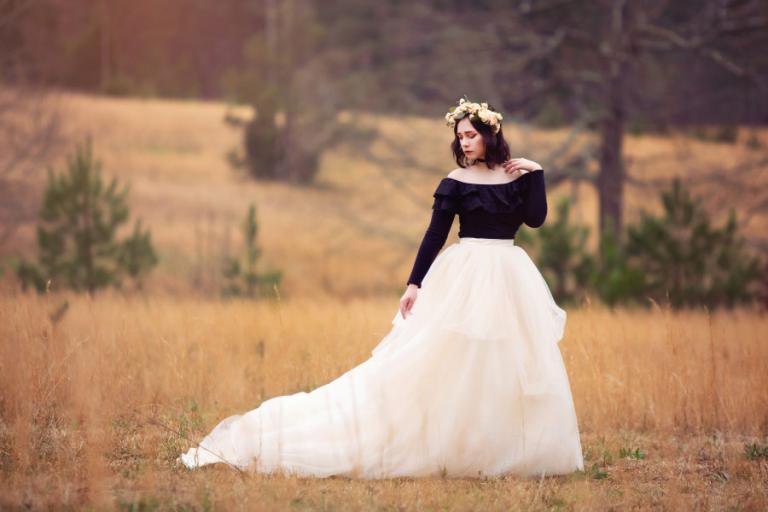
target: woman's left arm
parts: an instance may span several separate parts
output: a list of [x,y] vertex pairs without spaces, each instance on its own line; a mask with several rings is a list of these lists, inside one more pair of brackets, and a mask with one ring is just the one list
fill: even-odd
[[538,169],[529,172],[528,183],[528,188],[523,208],[523,222],[530,227],[536,228],[542,225],[546,219],[548,207],[547,203],[545,182],[543,169]]
[[523,206],[523,222],[527,225],[535,228],[541,226],[545,221],[548,207],[546,197],[546,190],[543,169],[541,165],[534,161],[523,158],[517,158],[506,161],[502,164],[506,173],[515,172],[519,170],[524,170],[526,174],[531,174],[524,179],[528,179],[528,184],[525,202]]

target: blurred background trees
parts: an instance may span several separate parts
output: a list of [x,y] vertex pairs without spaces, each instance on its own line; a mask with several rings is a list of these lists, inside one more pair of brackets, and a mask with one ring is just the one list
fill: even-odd
[[558,303],[575,303],[592,290],[607,305],[628,304],[651,306],[651,301],[677,308],[705,305],[711,308],[725,307],[730,308],[762,299],[765,275],[762,260],[747,248],[743,236],[739,234],[737,218],[732,209],[723,226],[715,227],[701,203],[701,198],[693,197],[676,178],[670,188],[661,193],[664,215],[656,216],[643,212],[640,220],[625,227],[627,243],[618,243],[611,230],[603,234],[601,241],[603,258],[596,258],[584,250],[584,242],[590,228],[569,221],[569,200],[561,201],[546,223],[536,230],[538,237],[532,238],[526,231],[521,240],[535,245],[538,252],[537,261]]
[[[627,134],[651,133],[665,136],[681,130],[704,140],[735,142],[738,126],[759,126],[768,123],[768,7],[764,0],[712,0],[673,2],[666,0],[487,0],[470,3],[448,0],[374,2],[370,0],[234,0],[211,2],[204,0],[6,0],[0,3],[0,83],[7,87],[0,98],[0,130],[8,127],[0,159],[0,244],[35,210],[23,198],[25,162],[35,165],[36,155],[48,155],[57,137],[55,107],[25,107],[20,117],[17,92],[31,99],[30,91],[63,89],[128,96],[221,99],[251,107],[252,117],[227,119],[242,129],[242,147],[228,158],[252,178],[312,186],[324,151],[346,145],[372,160],[378,158],[368,145],[373,142],[396,149],[388,167],[407,166],[431,175],[447,171],[428,168],[419,157],[419,144],[403,144],[356,122],[349,112],[437,117],[462,95],[486,100],[504,112],[507,123],[564,129],[560,142],[535,157],[547,163],[549,185],[587,183],[598,195],[599,251],[594,256],[582,252],[585,234],[569,224],[567,204],[558,208],[559,221],[540,230],[543,253],[559,296],[579,295],[591,287],[606,301],[659,295],[651,276],[638,274],[638,265],[665,265],[680,254],[643,254],[641,244],[653,251],[663,234],[681,245],[708,242],[768,254],[768,233],[753,233],[742,243],[731,220],[721,231],[704,229],[703,219],[677,228],[696,232],[689,238],[679,238],[666,223],[679,221],[671,209],[663,219],[646,219],[630,230],[625,217],[626,194],[661,197],[664,204],[685,204],[685,198],[668,191],[670,179],[641,179],[631,173],[633,166],[655,161],[651,153],[628,159],[624,145]],[[687,169],[680,189],[694,190],[697,183],[717,183],[719,196],[706,198],[713,218],[728,216],[724,208],[737,201],[752,215],[768,211],[765,193],[754,186],[768,162],[759,138],[752,136],[749,152],[734,160],[713,161],[706,169]],[[675,300],[685,304],[689,292],[711,303],[733,303],[754,272],[753,260],[718,253],[718,260],[694,263],[713,272],[712,283],[692,292],[684,271],[653,279],[676,279]],[[576,252],[567,263],[549,254]],[[726,264],[742,277],[717,273]],[[531,150],[524,143],[512,149],[516,154]],[[739,180],[725,178],[738,168]]]
[[243,160],[254,177],[310,183],[316,171],[319,151],[340,136],[333,115],[343,108],[434,116],[463,93],[487,99],[508,114],[507,119],[572,126],[574,130],[595,129],[600,135],[599,147],[592,149],[598,172],[587,175],[576,160],[552,162],[570,178],[592,181],[600,196],[600,232],[610,228],[620,238],[623,224],[623,185],[627,177],[622,142],[625,130],[662,130],[669,125],[765,123],[768,118],[768,7],[760,0],[712,0],[684,2],[624,0],[514,1],[491,0],[469,4],[450,0],[376,2],[367,0],[278,0],[210,2],[195,0],[128,1],[60,0],[8,0],[3,3],[4,17],[13,21],[3,52],[21,51],[33,63],[35,79],[71,88],[117,94],[218,98],[225,96],[254,105],[255,118],[245,129]]
[[[684,2],[615,0],[595,2],[518,2],[503,39],[514,64],[499,67],[505,83],[517,82],[519,86],[504,92],[505,109],[530,116],[545,115],[552,121],[562,120],[575,125],[593,127],[599,135],[596,175],[591,179],[599,195],[599,229],[602,234],[611,229],[615,238],[621,238],[623,223],[623,198],[626,175],[623,141],[627,128],[662,130],[671,123],[700,122],[764,122],[768,108],[768,59],[757,49],[768,43],[768,11],[764,2]],[[735,102],[725,101],[725,90]],[[731,107],[722,110],[723,100]]]

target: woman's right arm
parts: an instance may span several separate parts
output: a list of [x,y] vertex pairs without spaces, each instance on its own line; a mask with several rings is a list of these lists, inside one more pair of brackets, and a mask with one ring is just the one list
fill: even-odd
[[455,212],[438,208],[433,210],[431,221],[426,231],[416,257],[406,290],[400,301],[400,311],[403,318],[409,313],[415,302],[423,279],[432,263],[443,246],[446,240],[453,222]]
[[423,278],[426,274],[429,268],[446,241],[454,220],[455,212],[443,209],[434,209],[432,212],[432,218],[427,228],[420,246],[409,278],[407,284],[414,284],[420,288]]

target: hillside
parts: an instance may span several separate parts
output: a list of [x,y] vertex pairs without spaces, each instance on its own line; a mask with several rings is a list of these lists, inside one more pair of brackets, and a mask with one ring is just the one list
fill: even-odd
[[[104,172],[130,182],[132,213],[150,228],[162,261],[147,284],[156,292],[183,293],[194,289],[206,293],[219,289],[221,257],[241,249],[239,226],[251,201],[258,207],[259,237],[265,268],[281,268],[285,274],[282,290],[286,295],[314,295],[328,293],[344,297],[401,293],[421,237],[429,219],[433,188],[454,166],[448,150],[450,135],[439,114],[432,119],[358,115],[362,121],[375,125],[393,144],[376,143],[372,150],[383,161],[397,161],[392,145],[413,154],[418,140],[418,166],[396,166],[371,160],[357,148],[342,144],[325,152],[316,187],[301,187],[253,181],[227,164],[226,153],[240,148],[240,132],[223,121],[229,106],[216,102],[125,99],[65,93],[61,95],[59,106],[70,147],[88,133],[93,137],[95,156],[102,161]],[[631,177],[642,182],[679,175],[690,176],[722,167],[734,169],[732,175],[696,185],[715,215],[724,215],[729,205],[738,206],[741,220],[752,201],[731,191],[726,182],[743,179],[737,163],[766,157],[766,133],[761,131],[763,149],[751,150],[744,143],[728,144],[701,141],[684,136],[629,136],[626,142]],[[504,127],[514,155],[541,161],[547,172],[556,173],[559,169],[546,158],[568,134],[565,130],[529,131],[510,124]],[[567,194],[578,197],[572,219],[590,225],[594,236],[597,217],[596,196],[589,186],[564,184],[549,190],[550,205]],[[626,219],[635,220],[641,208],[658,210],[658,200],[643,187],[628,185]],[[34,223],[27,223],[2,250],[3,255],[33,252]],[[766,235],[766,215],[753,215],[743,229],[756,241]],[[768,178],[763,170],[754,186],[756,202]],[[45,178],[42,168],[36,178],[39,189]],[[63,169],[63,154],[51,165]],[[594,134],[581,134],[582,138],[594,140]],[[448,243],[456,237],[458,221]],[[238,114],[247,116],[247,109],[240,108]]]

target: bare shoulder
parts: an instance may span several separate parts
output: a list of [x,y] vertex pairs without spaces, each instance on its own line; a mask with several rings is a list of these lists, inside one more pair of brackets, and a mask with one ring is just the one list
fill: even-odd
[[464,169],[462,168],[456,168],[454,169],[448,173],[447,177],[449,178],[458,179],[462,177]]

